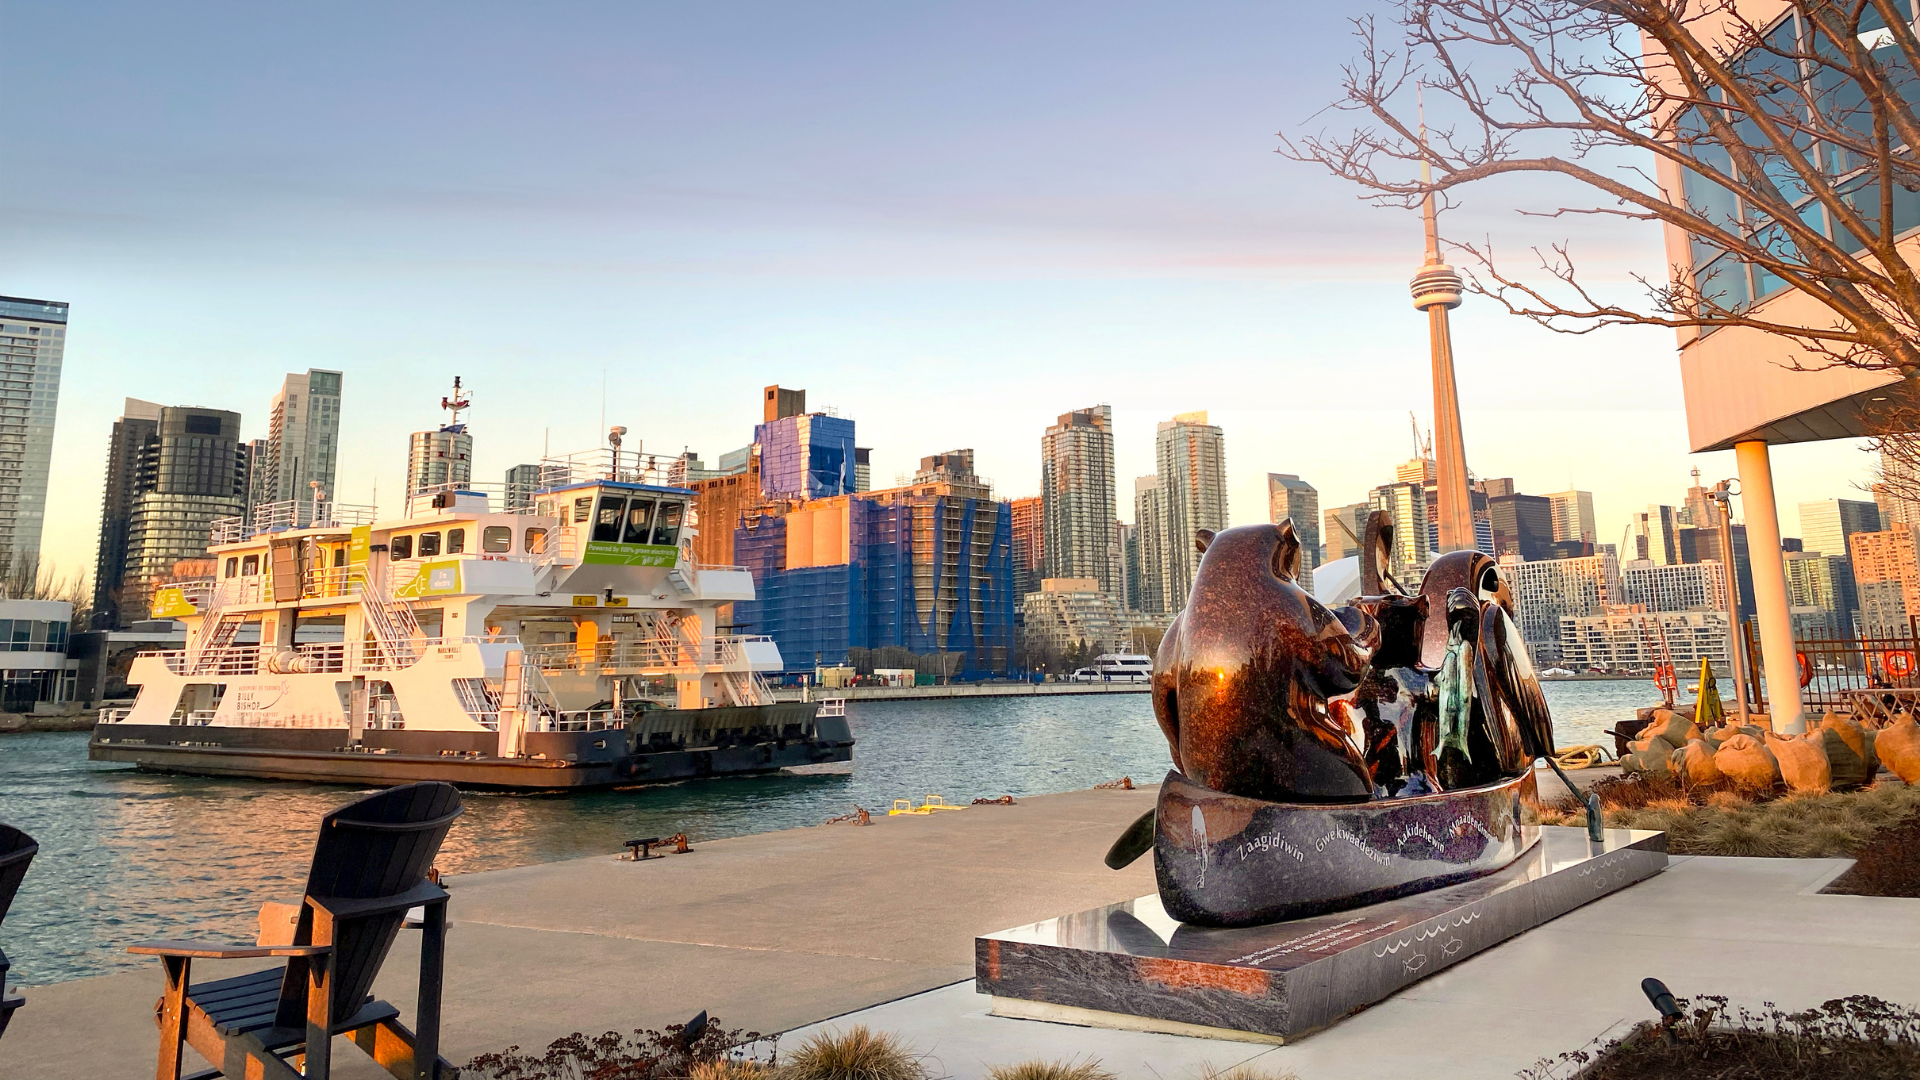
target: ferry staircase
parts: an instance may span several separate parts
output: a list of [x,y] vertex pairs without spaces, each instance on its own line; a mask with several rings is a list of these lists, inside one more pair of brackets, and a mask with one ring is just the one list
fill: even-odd
[[395,668],[408,667],[419,658],[414,643],[422,633],[410,607],[393,599],[390,593],[387,573],[369,575],[367,586],[359,591],[362,610],[380,648]]
[[225,654],[246,619],[244,613],[225,613],[223,607],[223,590],[215,588],[208,590],[203,601],[205,608],[202,615],[189,674],[205,674],[213,671]]

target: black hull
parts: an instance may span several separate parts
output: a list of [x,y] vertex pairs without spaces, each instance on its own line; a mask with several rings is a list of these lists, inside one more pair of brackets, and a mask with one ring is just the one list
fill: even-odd
[[852,761],[853,740],[843,718],[821,718],[812,737],[741,740],[710,746],[631,745],[626,730],[527,733],[525,758],[494,757],[495,734],[414,730],[367,730],[354,748],[347,728],[296,729],[114,724],[97,724],[89,746],[90,760],[130,763],[146,771],[206,776],[239,777],[381,786],[428,780],[446,781],[465,788],[529,791],[565,791],[769,772],[787,768]]

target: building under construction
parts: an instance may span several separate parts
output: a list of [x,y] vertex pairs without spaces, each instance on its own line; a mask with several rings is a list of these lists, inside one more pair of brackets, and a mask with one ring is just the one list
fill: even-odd
[[734,605],[734,625],[774,637],[790,670],[846,664],[850,649],[896,646],[918,654],[951,654],[949,673],[964,677],[1010,674],[1013,661],[1015,607],[1011,520],[1006,504],[992,500],[984,485],[943,478],[899,488],[822,499],[773,501],[746,512],[733,535],[733,560],[753,572],[757,600]]

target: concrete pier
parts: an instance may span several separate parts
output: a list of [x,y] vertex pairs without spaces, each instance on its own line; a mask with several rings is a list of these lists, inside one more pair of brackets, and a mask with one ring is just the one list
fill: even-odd
[[[922,816],[874,817],[872,826],[832,825],[699,843],[693,852],[635,864],[607,856],[453,877],[443,1053],[455,1063],[512,1045],[538,1050],[567,1033],[665,1027],[705,1009],[726,1026],[768,1032],[787,1030],[971,978],[976,935],[1153,891],[1151,859],[1115,873],[1100,858],[1127,824],[1154,804],[1156,787],[1136,790],[1092,790]],[[152,1076],[157,1042],[151,1011],[162,986],[158,962],[151,968],[25,990],[27,1002],[0,1043],[0,1077],[57,1080]],[[414,991],[417,934],[403,934],[374,991],[410,1014]],[[387,1075],[342,1039],[335,1050],[336,1076],[373,1079]],[[195,964],[196,979],[209,979],[269,966],[249,961]],[[251,942],[251,924],[231,927],[231,941]]]

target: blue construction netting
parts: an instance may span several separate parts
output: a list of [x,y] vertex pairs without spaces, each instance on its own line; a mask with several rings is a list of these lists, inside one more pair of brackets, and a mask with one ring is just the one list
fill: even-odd
[[[855,498],[849,503],[849,564],[789,569],[785,566],[786,520],[782,517],[749,515],[735,530],[735,559],[755,577],[756,600],[736,603],[734,621],[748,632],[774,637],[789,672],[845,664],[851,649],[895,646],[920,654],[943,651],[961,654],[959,677],[974,678],[1012,673],[1015,607],[1010,520],[1003,503],[942,498],[885,502]],[[914,516],[928,514],[934,543],[928,557],[939,571],[928,575],[946,595],[931,598],[928,608],[937,615],[945,604],[952,612],[942,633],[921,616],[913,556]],[[994,522],[982,569],[974,568],[976,526],[979,514],[993,514]],[[950,552],[943,523],[954,512],[960,516],[958,549]]]
[[761,487],[764,495],[785,498],[828,498],[853,492],[855,422],[847,419],[819,414],[803,414],[755,426],[755,443],[761,447]]

